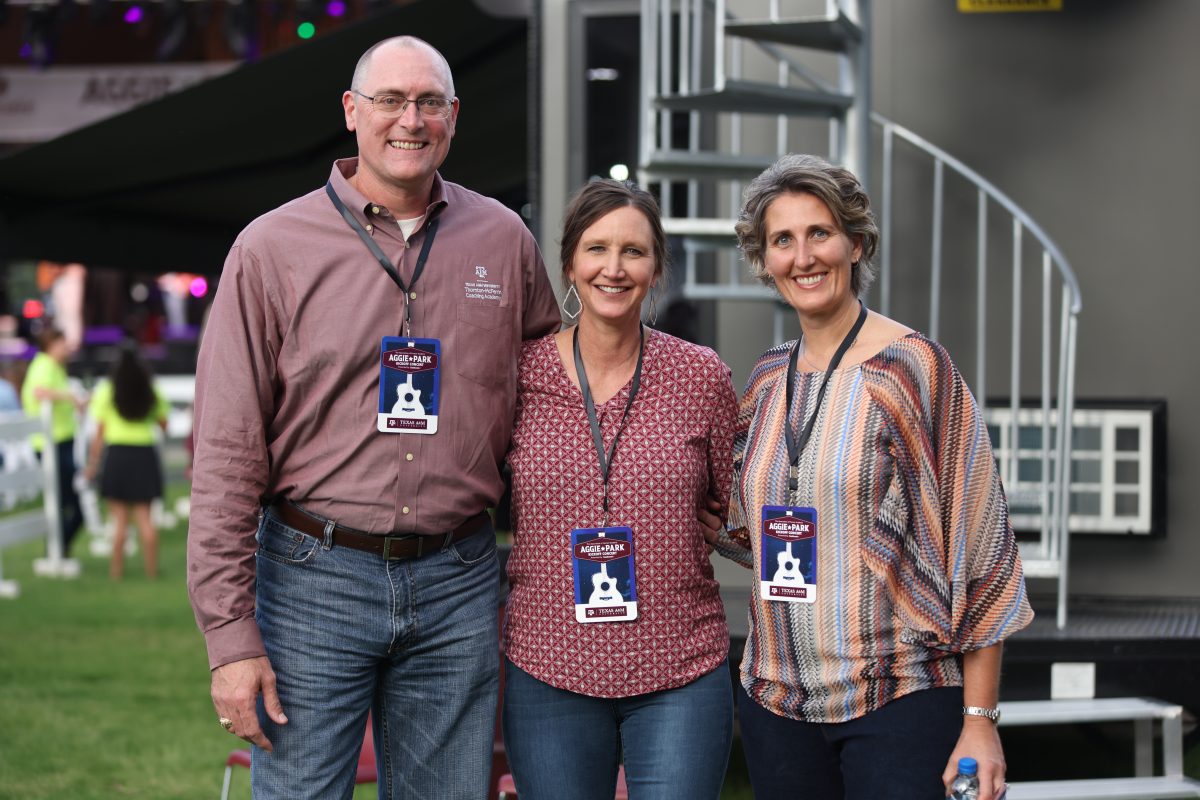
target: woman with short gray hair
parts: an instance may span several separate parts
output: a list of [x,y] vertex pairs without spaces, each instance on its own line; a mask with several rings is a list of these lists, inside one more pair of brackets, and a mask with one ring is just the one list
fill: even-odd
[[859,298],[874,278],[870,261],[879,239],[868,197],[853,173],[811,156],[789,154],[749,184],[736,230],[742,252],[756,274],[798,313],[802,337],[763,353],[750,376],[734,433],[735,482],[727,526],[706,517],[708,540],[724,555],[755,570],[749,628],[737,695],[740,723],[755,797],[830,800],[894,797],[916,800],[944,798],[960,756],[978,759],[982,800],[994,800],[1004,789],[1005,760],[995,726],[1002,641],[1032,619],[1017,550],[986,427],[964,380],[941,346],[902,324],[867,309]]

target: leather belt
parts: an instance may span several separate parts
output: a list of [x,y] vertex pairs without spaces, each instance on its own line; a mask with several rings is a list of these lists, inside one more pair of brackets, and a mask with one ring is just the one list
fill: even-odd
[[399,560],[416,558],[436,552],[481,530],[490,519],[486,512],[479,512],[452,530],[442,534],[373,534],[340,525],[333,521],[322,518],[303,510],[286,500],[279,500],[270,506],[270,513],[287,526],[313,538],[324,541],[328,527],[332,527],[332,545],[346,547],[376,554],[387,560]]

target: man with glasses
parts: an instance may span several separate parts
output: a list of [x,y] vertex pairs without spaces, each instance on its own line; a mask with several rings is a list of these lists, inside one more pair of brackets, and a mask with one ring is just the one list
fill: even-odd
[[461,109],[448,64],[439,52],[418,38],[402,37],[379,42],[362,56],[342,100],[347,128],[356,134],[358,157],[335,162],[327,185],[259,218],[237,237],[226,263],[200,353],[195,410],[196,445],[188,565],[189,593],[208,646],[214,704],[221,726],[254,744],[252,778],[255,798],[351,798],[363,726],[372,711],[382,797],[476,799],[486,795],[498,677],[495,537],[487,511],[502,493],[500,466],[509,442],[521,341],[558,330],[560,318],[538,249],[518,217],[496,202],[440,178]]

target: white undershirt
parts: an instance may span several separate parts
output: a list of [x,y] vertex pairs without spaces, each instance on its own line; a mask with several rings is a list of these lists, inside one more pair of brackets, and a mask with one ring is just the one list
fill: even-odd
[[404,220],[397,220],[397,223],[406,241],[408,240],[424,218],[424,215],[418,217]]

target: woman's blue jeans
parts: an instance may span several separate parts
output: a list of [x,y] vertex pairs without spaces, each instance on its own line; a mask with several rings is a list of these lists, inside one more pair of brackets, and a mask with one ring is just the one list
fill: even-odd
[[732,739],[732,695],[730,674],[726,664],[682,687],[617,699],[595,698],[549,686],[507,661],[503,718],[506,750],[520,800],[613,800],[619,763],[624,762],[630,800],[715,800],[721,792]]
[[380,799],[477,800],[486,796],[490,770],[499,672],[497,617],[498,575],[494,530],[490,526],[442,550],[418,559],[387,561],[374,554],[342,547],[329,547],[284,525],[267,512],[258,532],[256,617],[277,681],[281,702],[289,721],[281,726],[258,714],[274,750],[270,753],[253,748],[252,783],[255,800],[309,798],[324,800],[352,797],[357,763],[368,711],[373,712]]

